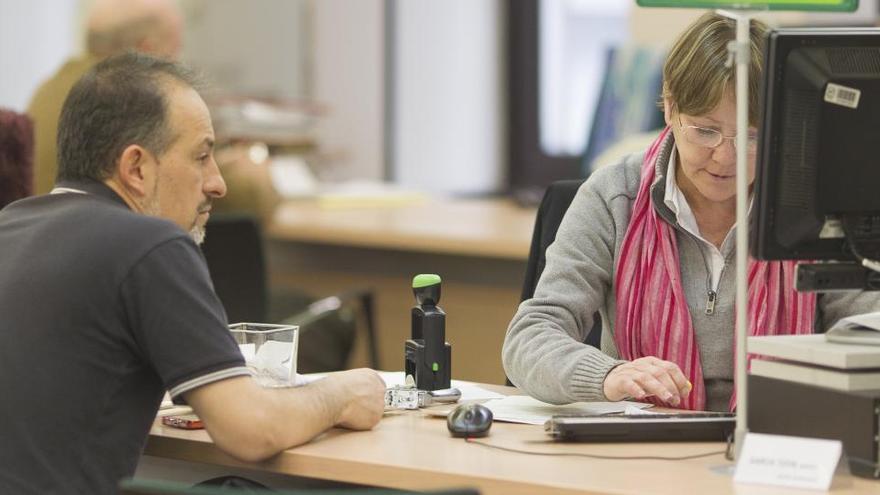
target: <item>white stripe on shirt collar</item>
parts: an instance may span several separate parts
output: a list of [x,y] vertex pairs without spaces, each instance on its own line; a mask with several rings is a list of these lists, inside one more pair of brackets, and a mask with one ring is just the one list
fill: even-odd
[[80,194],[87,194],[87,192],[82,190],[72,188],[62,187],[56,187],[51,190],[49,194],[75,193]]

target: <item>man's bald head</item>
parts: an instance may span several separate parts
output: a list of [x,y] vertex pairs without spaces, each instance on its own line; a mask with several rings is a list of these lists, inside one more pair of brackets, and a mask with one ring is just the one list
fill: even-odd
[[88,16],[87,25],[87,49],[91,54],[104,57],[130,50],[133,50],[158,56],[174,59],[180,55],[182,32],[182,17],[174,0],[95,0]]

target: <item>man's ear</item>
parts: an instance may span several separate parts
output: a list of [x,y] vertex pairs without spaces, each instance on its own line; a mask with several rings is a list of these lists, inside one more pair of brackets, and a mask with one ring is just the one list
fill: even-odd
[[124,149],[117,162],[116,171],[120,184],[124,187],[137,198],[142,198],[146,196],[147,192],[151,190],[151,185],[156,179],[155,175],[156,163],[155,159],[151,153],[141,146],[133,144]]

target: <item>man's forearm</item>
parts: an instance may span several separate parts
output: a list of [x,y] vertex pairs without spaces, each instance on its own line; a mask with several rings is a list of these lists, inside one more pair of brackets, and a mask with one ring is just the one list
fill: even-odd
[[207,385],[188,393],[186,398],[203,420],[210,435],[218,447],[237,458],[248,461],[262,460],[288,448],[305,443],[327,429],[335,425],[345,404],[345,397],[338,383],[329,377],[304,387],[277,389],[261,388],[251,377],[240,377]]
[[267,414],[264,420],[268,429],[272,430],[272,438],[276,440],[274,449],[278,451],[305,443],[329,428],[337,425],[348,400],[344,388],[334,377],[330,376],[306,386],[288,389],[262,389],[266,396]]
[[360,369],[334,373],[305,387],[276,389],[263,389],[250,377],[236,377],[205,385],[184,394],[186,399],[203,420],[215,444],[229,454],[246,461],[259,461],[286,449],[307,442],[327,429],[336,425],[354,429],[371,429],[381,418],[383,413],[385,384],[374,370]]

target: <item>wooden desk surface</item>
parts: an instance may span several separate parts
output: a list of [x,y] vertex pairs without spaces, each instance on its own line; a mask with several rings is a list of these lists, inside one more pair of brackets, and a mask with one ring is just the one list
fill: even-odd
[[280,206],[267,230],[269,237],[275,239],[338,245],[519,260],[527,260],[536,210],[529,208],[522,208],[505,199],[467,199],[433,198],[428,200],[411,204],[374,207],[346,207],[326,208],[311,200],[290,200]]
[[[801,494],[805,492],[769,487],[733,484],[731,475],[720,472],[733,465],[720,454],[692,460],[604,460],[579,457],[540,456],[500,451],[449,437],[444,418],[430,417],[419,411],[396,411],[386,415],[373,431],[355,432],[333,429],[310,443],[284,452],[270,460],[255,465],[236,461],[216,448],[205,431],[185,431],[154,424],[144,454],[166,458],[269,471],[307,477],[394,488],[421,490],[468,486],[479,488],[482,494],[669,494],[692,493],[754,495]],[[684,456],[725,450],[722,443],[563,444],[550,443],[541,426],[512,424],[495,422],[489,436],[481,440],[495,445],[538,452],[573,453],[614,456]],[[880,489],[880,483],[852,477],[837,480],[832,494],[876,494]],[[504,387],[486,387],[498,390]]]

